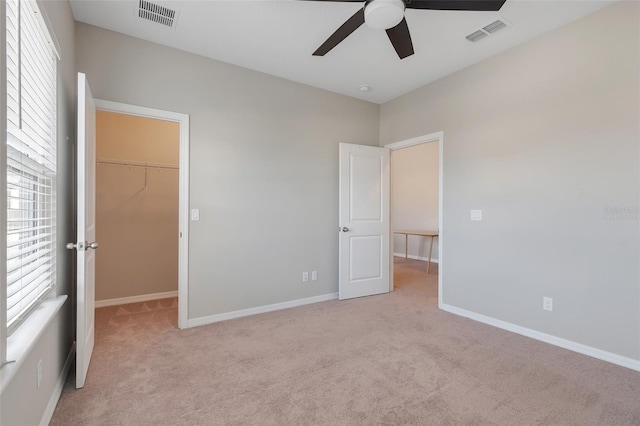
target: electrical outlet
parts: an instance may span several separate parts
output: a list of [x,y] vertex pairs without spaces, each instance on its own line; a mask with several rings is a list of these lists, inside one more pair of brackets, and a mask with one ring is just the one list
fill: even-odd
[[482,210],[471,210],[470,215],[470,219],[473,221],[482,221]]
[[553,311],[553,299],[549,297],[543,297],[543,310],[552,311]]
[[302,277],[302,281],[304,282],[308,282],[309,280],[309,274],[306,270],[304,273],[303,271]]
[[311,276],[311,280],[313,281],[317,281],[318,277],[318,272],[316,271],[312,271]]
[[39,360],[38,364],[37,365],[37,388],[39,389],[41,385],[42,375],[42,360]]

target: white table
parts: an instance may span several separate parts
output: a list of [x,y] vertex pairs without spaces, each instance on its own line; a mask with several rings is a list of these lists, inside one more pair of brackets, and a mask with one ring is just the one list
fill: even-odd
[[430,237],[430,245],[428,257],[427,262],[428,260],[427,273],[431,272],[430,271],[430,267],[433,245],[434,237],[439,237],[439,231],[408,230],[395,230],[394,233],[397,234],[401,234],[405,235],[405,258],[408,258],[408,236],[411,235]]

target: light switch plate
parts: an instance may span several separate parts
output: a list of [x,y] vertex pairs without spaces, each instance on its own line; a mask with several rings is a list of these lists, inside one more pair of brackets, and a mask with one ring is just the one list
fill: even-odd
[[198,221],[199,219],[199,209],[191,209],[191,220],[194,221]]
[[473,221],[481,221],[482,219],[482,210],[471,210],[470,215],[470,219]]

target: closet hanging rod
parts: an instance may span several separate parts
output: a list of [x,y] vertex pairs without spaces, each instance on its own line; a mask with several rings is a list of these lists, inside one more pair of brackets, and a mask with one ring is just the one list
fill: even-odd
[[166,169],[177,170],[180,168],[176,165],[166,164],[160,163],[156,163],[133,161],[128,161],[112,159],[104,158],[98,158],[95,164],[102,165],[104,164],[109,165],[115,165],[133,167],[138,167],[150,169]]

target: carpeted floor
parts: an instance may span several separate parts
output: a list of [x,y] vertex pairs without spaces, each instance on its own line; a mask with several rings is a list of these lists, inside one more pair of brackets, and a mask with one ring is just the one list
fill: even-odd
[[396,291],[390,294],[345,301],[332,301],[178,331],[176,299],[97,309],[96,345],[85,388],[76,391],[70,377],[52,420],[51,425],[455,425],[640,425],[640,373],[639,373],[437,310],[437,275],[426,275],[424,262],[396,259]]

